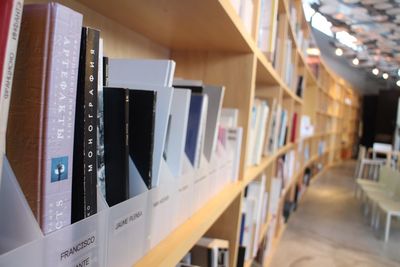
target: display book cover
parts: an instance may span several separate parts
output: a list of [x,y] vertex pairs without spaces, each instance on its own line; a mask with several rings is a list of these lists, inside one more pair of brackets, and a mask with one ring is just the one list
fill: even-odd
[[104,151],[106,186],[106,200],[111,207],[131,197],[130,188],[132,181],[130,177],[129,161],[131,158],[145,184],[150,190],[152,178],[152,164],[154,140],[155,109],[156,99],[156,92],[113,87],[104,87],[103,91],[104,119]]
[[147,188],[151,190],[152,184],[152,169],[153,159],[154,141],[155,119],[155,115],[157,95],[157,91],[133,90],[129,90],[129,155],[133,161]]
[[129,93],[127,89],[123,88],[117,88],[103,87],[103,123],[104,149],[105,185],[106,200],[109,206],[113,206],[128,199],[129,199],[129,149],[128,136],[129,114]]
[[200,166],[200,162],[201,154],[203,150],[205,121],[206,120],[208,100],[208,96],[204,94],[192,93],[190,102],[188,124],[187,131],[185,148],[185,152],[194,168],[198,168]]
[[96,213],[97,211],[97,114],[98,88],[99,54],[100,31],[83,26],[82,30],[77,92],[75,118],[74,145],[73,175],[72,180],[72,211],[71,216],[72,223],[79,221]]
[[208,95],[208,102],[206,124],[204,143],[204,154],[208,160],[211,160],[211,157],[216,149],[218,133],[219,118],[220,118],[225,89],[225,86],[219,86],[203,85],[201,81],[182,80],[174,80],[174,88],[179,88],[190,89],[193,93],[204,94]]
[[15,75],[10,110],[7,137],[7,155],[18,180],[32,210],[38,220],[43,232],[46,234],[70,224],[71,220],[71,200],[73,149],[75,106],[79,57],[79,46],[81,38],[82,15],[57,3],[26,5],[23,14],[18,52],[16,62]]

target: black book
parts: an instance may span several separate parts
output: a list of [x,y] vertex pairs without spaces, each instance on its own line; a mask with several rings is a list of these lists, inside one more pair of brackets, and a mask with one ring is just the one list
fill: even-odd
[[155,118],[156,100],[156,91],[133,90],[129,90],[129,154],[148,189],[151,189],[152,183],[152,169],[153,159],[154,137]]
[[103,92],[103,100],[104,140],[105,178],[106,198],[108,205],[112,206],[129,199],[129,164],[128,160],[129,154],[128,133],[129,113],[129,93],[128,89],[104,87]]
[[304,79],[302,75],[298,77],[298,81],[296,89],[296,95],[300,97],[303,97],[303,89],[304,85],[303,82],[304,84]]
[[84,27],[82,30],[77,92],[74,137],[73,177],[72,194],[72,222],[76,222],[97,213],[97,161],[96,157],[97,153],[97,105],[98,73],[99,31]]
[[107,57],[103,57],[103,84],[104,86],[108,86],[109,78],[109,58]]
[[244,267],[245,263],[245,257],[246,251],[246,247],[242,246],[240,246],[239,245],[238,250],[237,267]]

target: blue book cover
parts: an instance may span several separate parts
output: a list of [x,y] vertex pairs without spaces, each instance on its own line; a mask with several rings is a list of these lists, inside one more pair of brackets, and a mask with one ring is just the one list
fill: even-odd
[[192,94],[190,102],[188,122],[185,147],[185,152],[189,159],[192,165],[195,167],[197,166],[198,158],[199,153],[198,152],[201,144],[200,140],[201,136],[201,130],[203,107],[203,103],[206,97],[205,95],[197,94]]

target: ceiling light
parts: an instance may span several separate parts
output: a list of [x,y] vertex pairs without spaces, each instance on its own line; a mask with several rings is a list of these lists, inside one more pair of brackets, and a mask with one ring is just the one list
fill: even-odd
[[342,56],[343,54],[343,50],[340,48],[336,48],[335,53],[337,56]]
[[379,69],[378,68],[374,68],[372,71],[372,72],[374,75],[378,75],[379,73]]
[[400,81],[399,79],[396,83],[397,86],[400,87]]
[[354,58],[352,62],[353,64],[357,66],[359,63],[359,59],[358,58]]
[[382,75],[383,79],[386,79],[384,80],[388,79],[389,76],[388,73],[383,73]]

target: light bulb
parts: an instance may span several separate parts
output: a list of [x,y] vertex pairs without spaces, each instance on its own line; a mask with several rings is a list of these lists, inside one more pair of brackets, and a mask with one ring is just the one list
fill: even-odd
[[336,48],[335,53],[337,56],[342,56],[343,54],[343,50],[340,48]]
[[389,76],[388,73],[383,73],[382,75],[383,79],[386,79],[384,80],[388,79]]
[[379,73],[379,69],[378,68],[374,68],[372,71],[372,72],[374,75],[378,75]]
[[352,62],[353,64],[357,66],[359,63],[359,59],[358,58],[354,58]]
[[396,83],[397,86],[400,87],[400,81],[399,79]]

